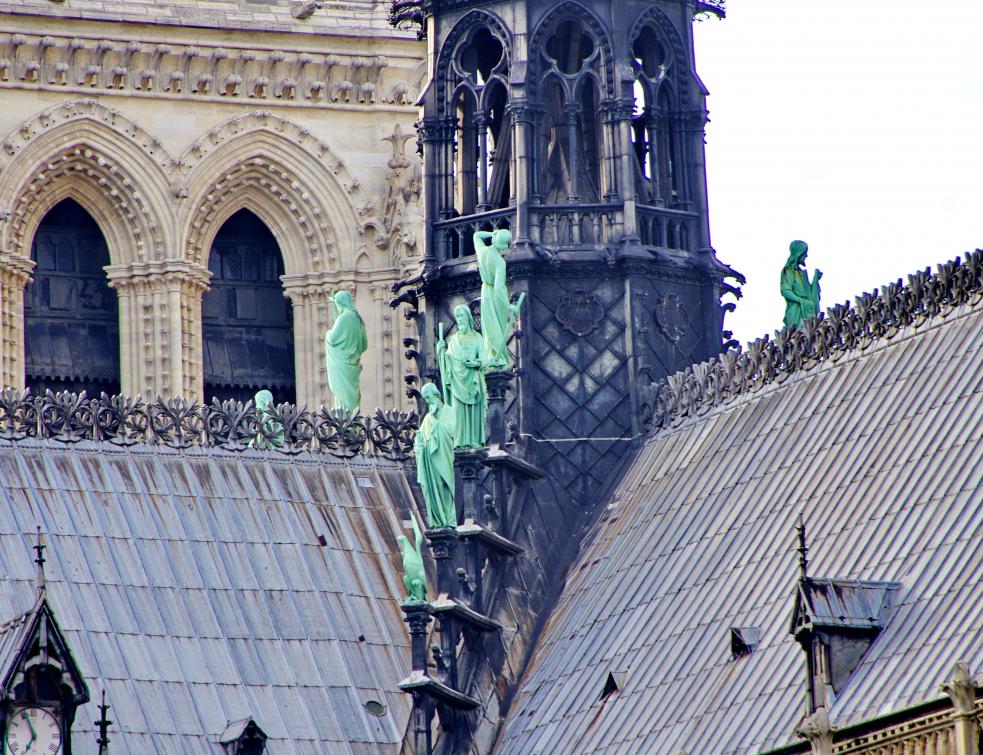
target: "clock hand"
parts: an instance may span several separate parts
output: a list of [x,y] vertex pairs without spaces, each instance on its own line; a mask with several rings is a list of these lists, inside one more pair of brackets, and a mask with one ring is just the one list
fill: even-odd
[[31,733],[31,738],[26,747],[25,752],[31,749],[33,744],[37,738],[37,734],[25,710],[21,715],[22,718],[27,724]]

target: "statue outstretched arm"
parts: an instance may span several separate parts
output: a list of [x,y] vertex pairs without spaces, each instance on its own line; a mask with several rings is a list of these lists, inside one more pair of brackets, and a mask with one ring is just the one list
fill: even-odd
[[494,233],[486,231],[478,231],[473,234],[473,244],[476,251],[480,248],[490,248],[492,245],[491,241]]

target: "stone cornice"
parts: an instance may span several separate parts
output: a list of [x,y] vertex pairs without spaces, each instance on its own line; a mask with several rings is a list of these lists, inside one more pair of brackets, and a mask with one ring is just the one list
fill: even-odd
[[390,59],[383,55],[369,56],[269,47],[246,47],[208,43],[187,44],[170,40],[140,41],[81,34],[29,34],[8,28],[0,28],[0,87],[39,89],[68,93],[126,92],[128,96],[187,98],[204,101],[256,103],[331,108],[413,111],[411,85],[415,67],[410,59]]
[[939,266],[934,276],[925,270],[910,275],[906,286],[900,280],[858,297],[854,307],[847,304],[834,306],[818,317],[805,321],[801,329],[787,328],[776,332],[773,339],[766,336],[750,343],[745,350],[729,350],[716,359],[694,365],[642,389],[641,419],[655,431],[677,425],[690,417],[699,416],[744,394],[759,390],[766,385],[786,380],[791,374],[815,368],[855,350],[890,340],[905,329],[922,326],[963,306],[979,306],[983,299],[983,250],[978,250]]

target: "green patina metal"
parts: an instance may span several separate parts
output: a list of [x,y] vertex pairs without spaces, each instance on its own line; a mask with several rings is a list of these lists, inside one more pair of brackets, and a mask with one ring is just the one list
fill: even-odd
[[453,409],[454,421],[454,448],[476,448],[486,445],[487,393],[483,370],[487,363],[484,340],[475,330],[472,316],[468,306],[459,305],[453,310],[458,331],[445,342],[441,325],[437,351],[445,402]]
[[786,301],[786,309],[784,319],[784,326],[798,328],[804,320],[818,315],[820,303],[820,289],[819,282],[823,273],[817,269],[811,282],[804,266],[808,251],[808,246],[805,241],[797,240],[791,243],[789,256],[782,271],[780,282],[781,292]]
[[281,422],[274,418],[271,409],[273,402],[273,396],[269,390],[263,389],[255,394],[254,403],[259,416],[260,430],[248,444],[249,448],[256,448],[261,450],[281,447],[284,442],[284,428]]
[[423,603],[427,602],[428,589],[422,555],[423,535],[417,522],[416,517],[411,514],[411,519],[414,532],[414,540],[412,544],[407,537],[400,534],[397,538],[401,548],[404,574],[403,581],[408,594],[404,604]]
[[472,236],[478,264],[478,269],[482,284],[480,304],[482,333],[485,351],[485,370],[507,370],[512,366],[507,346],[507,342],[518,315],[518,304],[511,304],[506,282],[507,265],[502,252],[507,249],[512,239],[511,232],[504,228],[492,232],[478,231]]
[[454,412],[441,398],[439,389],[432,383],[426,383],[420,391],[428,409],[415,436],[414,445],[418,481],[426,502],[428,526],[432,528],[443,527],[455,527],[457,523],[455,500],[454,447]]
[[326,366],[329,386],[334,397],[333,408],[354,411],[359,408],[360,394],[361,356],[367,348],[367,337],[364,323],[354,306],[352,295],[347,291],[339,291],[332,296],[336,317],[334,325],[326,334],[324,342]]

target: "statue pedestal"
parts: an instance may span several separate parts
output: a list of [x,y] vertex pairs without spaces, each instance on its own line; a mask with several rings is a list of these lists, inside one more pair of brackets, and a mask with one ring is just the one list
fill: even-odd
[[401,608],[405,616],[404,620],[409,626],[409,631],[411,639],[412,657],[412,670],[427,672],[427,649],[426,645],[427,629],[431,619],[431,607],[429,603],[422,602],[420,603],[402,603]]
[[511,370],[493,370],[485,373],[485,379],[488,401],[488,444],[492,446],[504,446],[506,439],[505,404],[506,393],[512,386],[514,375]]
[[484,468],[484,463],[487,456],[487,450],[483,448],[463,448],[454,450],[455,461],[454,461],[458,482],[455,498],[457,503],[458,521],[469,519],[480,521],[478,513],[482,507],[480,497],[479,476]]
[[440,527],[426,530],[425,535],[429,543],[436,563],[437,579],[437,592],[448,592],[456,594],[454,587],[457,583],[453,565],[455,548],[460,537],[454,527]]

